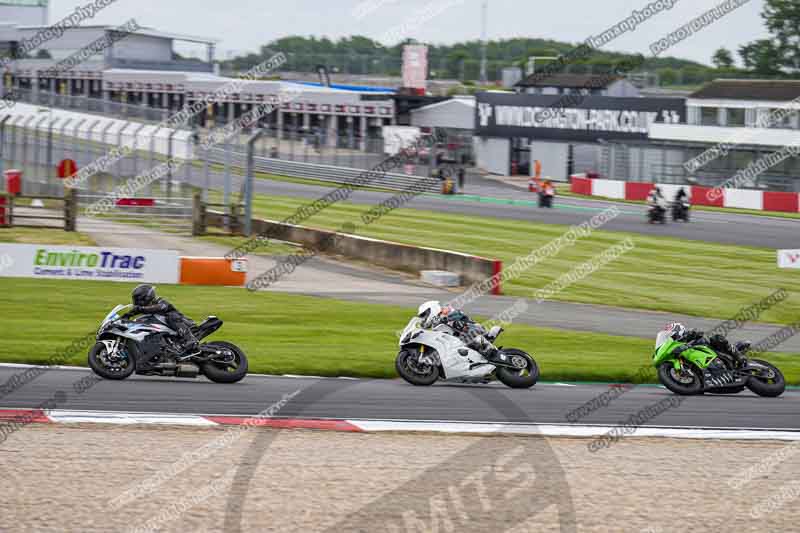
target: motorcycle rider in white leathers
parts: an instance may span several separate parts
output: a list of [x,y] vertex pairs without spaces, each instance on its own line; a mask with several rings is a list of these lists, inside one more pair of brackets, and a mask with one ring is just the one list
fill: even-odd
[[426,329],[431,329],[440,324],[445,324],[454,330],[456,336],[469,347],[477,351],[490,360],[497,354],[498,350],[488,338],[486,329],[480,324],[470,319],[465,313],[450,306],[443,306],[437,301],[429,301],[422,304],[418,309],[418,315],[422,320],[421,326]]

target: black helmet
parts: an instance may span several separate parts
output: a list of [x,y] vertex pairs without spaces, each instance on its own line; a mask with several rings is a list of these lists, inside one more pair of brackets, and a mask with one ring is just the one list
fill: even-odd
[[140,285],[135,288],[132,293],[132,297],[133,305],[138,306],[147,306],[152,304],[156,299],[156,292],[154,286],[143,284],[145,285]]

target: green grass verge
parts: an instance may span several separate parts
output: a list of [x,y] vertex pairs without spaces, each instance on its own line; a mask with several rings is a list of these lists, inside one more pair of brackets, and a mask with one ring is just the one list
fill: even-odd
[[[504,286],[505,294],[532,298],[537,290],[629,236],[637,246],[634,250],[553,297],[558,300],[678,313],[702,317],[731,318],[743,307],[756,303],[781,287],[792,295],[779,305],[762,314],[760,321],[784,324],[795,322],[800,314],[800,278],[795,271],[777,269],[775,251],[770,249],[697,242],[673,238],[619,232],[597,231],[587,238],[536,265],[517,279],[508,281]],[[360,218],[370,207],[341,202],[332,205],[305,222],[307,226],[336,229],[346,222],[356,223],[360,235],[415,245],[446,249],[500,259],[508,266],[517,258],[530,253],[565,233],[567,226],[407,209],[395,210],[369,226],[362,225]],[[297,198],[258,195],[254,202],[254,214],[259,217],[281,220],[311,201]]]
[[[397,348],[396,332],[405,325],[414,310],[395,306],[343,302],[331,299],[269,293],[252,294],[242,289],[177,286],[160,286],[159,292],[196,320],[212,313],[220,316],[226,323],[211,339],[226,339],[241,345],[249,356],[251,371],[260,373],[395,378],[394,364]],[[0,362],[44,363],[51,354],[96,329],[101,319],[114,304],[127,302],[132,285],[108,282],[50,280],[0,279],[0,307],[15,310],[4,315],[3,342],[0,346]],[[630,381],[640,368],[649,364],[653,340],[585,333],[577,333],[512,324],[504,334],[502,344],[521,348],[533,353],[542,369],[542,380],[607,381]],[[788,382],[800,384],[800,357],[781,354],[768,357],[785,372]],[[71,356],[68,364],[86,366],[86,353]],[[41,328],[41,317],[46,317],[53,327]]]
[[79,232],[68,232],[58,229],[18,228],[0,228],[0,242],[6,243],[27,244],[39,244],[92,246],[96,243],[87,235]]

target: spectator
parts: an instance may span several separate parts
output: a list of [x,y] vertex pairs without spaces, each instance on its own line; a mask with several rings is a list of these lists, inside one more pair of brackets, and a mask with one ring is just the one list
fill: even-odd
[[460,193],[463,193],[464,189],[465,175],[465,169],[461,166],[458,171],[458,189]]

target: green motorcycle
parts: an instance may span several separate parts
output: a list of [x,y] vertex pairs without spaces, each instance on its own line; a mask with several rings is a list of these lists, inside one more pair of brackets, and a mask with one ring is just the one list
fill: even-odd
[[705,393],[724,394],[732,394],[741,392],[746,388],[761,396],[768,397],[778,397],[785,391],[785,380],[780,370],[766,361],[749,358],[744,366],[736,368],[731,358],[698,341],[687,342],[674,341],[672,329],[665,329],[658,334],[655,345],[654,364],[658,371],[659,381],[669,390],[678,395],[696,395]]

